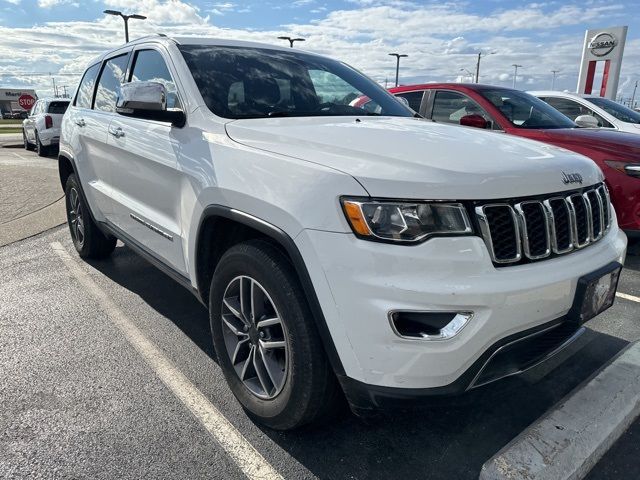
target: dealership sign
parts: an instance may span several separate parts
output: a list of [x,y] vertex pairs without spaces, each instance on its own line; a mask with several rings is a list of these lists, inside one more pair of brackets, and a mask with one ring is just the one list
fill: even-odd
[[26,110],[30,110],[33,106],[36,100],[33,96],[26,94],[25,95],[21,95],[18,100],[18,104],[24,109]]
[[615,36],[613,34],[606,32],[601,32],[594,36],[589,43],[588,47],[593,55],[600,57],[605,56],[612,52],[618,43]]

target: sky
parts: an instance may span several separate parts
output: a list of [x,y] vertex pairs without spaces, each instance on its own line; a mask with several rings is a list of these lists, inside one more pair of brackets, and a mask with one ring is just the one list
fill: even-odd
[[470,81],[470,76],[463,69],[474,73],[478,52],[489,54],[482,59],[480,77],[482,83],[512,86],[514,63],[522,65],[517,78],[518,89],[550,89],[553,70],[558,70],[555,89],[575,91],[585,29],[627,25],[629,29],[618,93],[626,99],[631,96],[635,82],[640,79],[640,0],[580,1],[546,1],[536,2],[492,0],[449,1],[413,0],[212,0],[0,0],[0,87],[34,87],[40,96],[52,95],[53,76],[57,85],[66,85],[69,93],[73,91],[86,64],[100,53],[124,42],[122,19],[101,13],[106,8],[147,15],[147,21],[129,20],[130,36],[134,38],[158,32],[170,35],[201,35],[276,43],[279,35],[295,35],[307,39],[295,47],[331,56],[347,62],[384,85],[393,86],[396,60],[387,54],[393,52],[409,54],[401,61],[400,84],[440,81]]

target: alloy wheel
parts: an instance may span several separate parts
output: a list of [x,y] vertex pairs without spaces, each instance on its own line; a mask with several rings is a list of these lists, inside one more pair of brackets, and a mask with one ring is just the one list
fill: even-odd
[[286,329],[272,299],[261,284],[249,276],[237,276],[227,285],[224,295],[221,315],[224,340],[228,356],[238,377],[250,392],[261,399],[273,399],[282,391],[287,377],[289,350],[289,341]]
[[85,238],[85,230],[82,206],[80,201],[80,197],[76,188],[75,187],[70,189],[69,198],[69,222],[72,234],[79,247],[83,246]]

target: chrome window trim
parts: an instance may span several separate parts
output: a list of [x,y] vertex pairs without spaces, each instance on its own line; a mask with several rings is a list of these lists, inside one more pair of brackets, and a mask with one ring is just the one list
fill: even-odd
[[[539,200],[532,200],[520,202],[514,205],[515,211],[517,212],[520,223],[521,238],[523,246],[524,254],[526,257],[532,260],[536,260],[548,257],[551,253],[551,245],[549,227],[549,219],[544,205]],[[538,255],[532,255],[530,249],[529,234],[526,221],[526,215],[523,206],[533,204],[534,204],[539,206],[545,219],[544,223],[546,243],[546,249],[544,254]]]
[[[522,250],[520,236],[520,231],[517,216],[512,206],[507,203],[491,203],[476,207],[475,211],[478,218],[481,231],[483,238],[488,249],[493,262],[500,264],[508,264],[517,262],[522,259]],[[497,259],[495,253],[493,246],[493,242],[488,221],[484,209],[493,207],[505,207],[509,209],[514,226],[516,247],[516,256],[510,259]]]

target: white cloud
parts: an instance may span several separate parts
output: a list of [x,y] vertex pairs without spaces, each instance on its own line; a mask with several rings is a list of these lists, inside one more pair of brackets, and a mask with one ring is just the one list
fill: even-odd
[[[556,88],[575,90],[583,37],[580,29],[588,24],[638,23],[638,15],[635,11],[624,12],[616,5],[603,7],[574,5],[548,6],[537,4],[500,10],[490,15],[481,16],[470,12],[463,4],[442,3],[425,6],[399,0],[383,3],[376,0],[355,0],[351,9],[323,13],[321,5],[313,10],[320,18],[309,23],[291,23],[276,30],[229,29],[212,25],[207,13],[181,0],[104,0],[105,6],[129,13],[141,13],[149,16],[147,21],[131,21],[129,27],[132,38],[159,32],[178,35],[198,35],[252,40],[280,44],[276,36],[292,34],[306,38],[306,43],[295,46],[344,60],[382,83],[395,77],[395,62],[387,54],[393,51],[410,54],[401,63],[401,82],[458,81],[469,76],[460,72],[463,67],[475,73],[477,51],[498,53],[482,58],[480,76],[482,82],[511,86],[513,63],[525,65],[517,83],[528,88],[549,88],[553,68],[562,70],[556,81]],[[106,16],[92,22],[63,22],[47,23],[28,28],[0,28],[0,73],[30,70],[70,73],[80,72],[91,58],[103,51],[121,44],[123,34],[121,18]],[[630,37],[627,42],[620,85],[629,95],[640,72],[640,39]],[[43,90],[50,89],[50,77],[16,77],[1,76],[3,83],[30,83]],[[248,8],[241,2],[219,0],[208,5],[212,10],[239,12]],[[567,34],[562,27],[580,24],[579,33]],[[57,82],[76,83],[78,78],[65,76]],[[629,15],[624,20],[617,17],[622,13]]]

